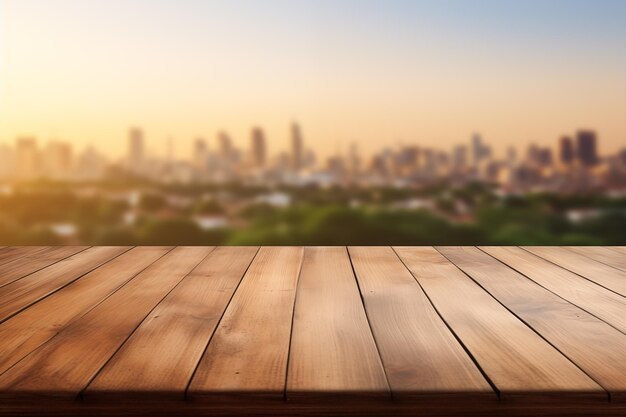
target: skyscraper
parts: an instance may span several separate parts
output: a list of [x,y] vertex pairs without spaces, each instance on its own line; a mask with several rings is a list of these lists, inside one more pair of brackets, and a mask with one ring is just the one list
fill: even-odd
[[251,149],[252,165],[256,168],[261,168],[265,167],[266,161],[266,144],[264,134],[261,128],[256,127],[252,129],[251,142]]
[[226,132],[219,132],[217,137],[218,143],[218,153],[221,158],[227,159],[232,156],[233,149],[231,140],[229,136]]
[[292,150],[291,161],[292,169],[295,171],[299,171],[302,169],[303,161],[303,142],[300,129],[298,123],[293,123],[291,127],[291,142]]
[[143,163],[145,157],[144,138],[143,131],[138,128],[131,128],[129,131],[129,150],[128,159],[129,167],[133,170],[138,169]]
[[570,136],[564,136],[560,138],[559,145],[559,160],[561,164],[565,165],[569,165],[573,163],[575,158],[575,152],[574,143]]
[[596,133],[592,131],[585,130],[581,130],[577,132],[577,156],[582,165],[589,166],[595,165],[598,161],[597,148],[597,142]]
[[36,139],[31,137],[17,138],[16,151],[16,157],[17,173],[20,178],[32,178],[39,174],[39,154]]

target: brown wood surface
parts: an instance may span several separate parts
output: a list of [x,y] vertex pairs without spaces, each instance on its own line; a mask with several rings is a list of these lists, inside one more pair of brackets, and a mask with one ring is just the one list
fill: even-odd
[[601,285],[623,296],[626,296],[626,272],[617,269],[582,255],[573,252],[563,247],[547,247],[524,247],[524,249],[552,262]]
[[62,260],[0,288],[0,323],[26,307],[79,278],[99,266],[130,249],[129,247],[92,247]]
[[23,257],[27,256],[31,256],[39,252],[49,250],[53,248],[45,246],[17,246],[15,247],[0,247],[0,265],[11,261],[15,261]]
[[303,247],[265,247],[260,249],[228,307],[200,363],[188,390],[189,397],[196,399],[204,397],[225,397],[243,395],[283,400],[284,395],[292,318],[297,284],[303,256]]
[[38,247],[30,252],[30,250],[23,252],[18,256],[14,258],[8,258],[0,266],[0,288],[30,274],[53,264],[65,258],[87,249],[87,246],[70,246],[68,247],[54,247],[42,248]]
[[167,253],[168,249],[159,247],[141,247],[132,249],[99,268],[87,274],[78,280],[28,308],[0,325],[0,375],[26,355],[58,333],[70,323],[92,308],[138,273],[157,259]]
[[324,415],[367,416],[626,416],[625,298],[620,292],[624,276],[621,268],[626,247],[479,247],[305,247],[92,247],[0,247],[0,416],[313,416]]
[[521,273],[535,282],[566,300],[610,324],[626,334],[626,298],[602,287],[582,277],[541,258],[520,248],[514,247],[481,247],[482,250]]
[[495,399],[495,394],[481,373],[441,319],[416,281],[390,247],[350,247],[349,250],[361,290],[367,312],[381,355],[393,393],[394,398],[409,397],[437,393],[441,394],[460,393],[464,395],[483,396],[487,399]]
[[626,253],[621,253],[611,248],[603,247],[587,246],[583,247],[579,246],[569,246],[571,247],[566,247],[567,249],[600,262],[621,270],[626,272]]
[[212,248],[204,247],[178,247],[156,261],[127,284],[78,320],[72,323],[21,361],[0,376],[0,392],[6,395],[35,397],[40,396],[67,397],[73,399],[80,393],[149,312],[189,273],[211,252]]
[[223,247],[215,250],[168,295],[149,315],[89,386],[83,396],[91,398],[116,396],[116,400],[124,396],[132,397],[138,394],[147,395],[154,392],[157,398],[167,394],[183,399],[190,379],[215,328],[234,292],[257,251],[258,247]]
[[602,388],[559,352],[500,304],[436,250],[428,247],[397,247],[396,251],[420,284],[444,319],[461,340],[499,391],[503,398],[523,397],[523,401],[540,401],[545,395],[586,397],[592,400],[609,397]]
[[348,254],[345,247],[305,247],[304,258],[298,286],[294,317],[287,384],[287,400],[318,400],[322,397],[333,397],[351,395],[362,397],[389,397],[390,393],[385,374],[365,313]]
[[612,401],[623,401],[626,393],[626,335],[583,310],[543,288],[489,255],[474,247],[441,248],[441,251],[445,256],[561,352],[610,393]]

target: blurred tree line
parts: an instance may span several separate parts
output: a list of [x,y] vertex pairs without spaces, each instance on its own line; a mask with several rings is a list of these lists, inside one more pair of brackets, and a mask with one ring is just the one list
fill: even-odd
[[[279,187],[272,192],[288,193],[293,203],[288,207],[276,207],[257,201],[256,197],[269,191],[262,187],[229,186],[222,189],[201,187],[175,186],[152,187],[150,191],[142,192],[139,201],[133,206],[128,200],[98,194],[79,195],[68,185],[47,185],[0,195],[0,245],[48,245],[68,243],[66,238],[53,231],[51,224],[71,224],[76,230],[73,243],[111,245],[413,245],[626,245],[626,198],[599,194],[581,195],[536,194],[501,197],[485,184],[472,184],[456,189],[444,186],[435,186],[419,190],[387,188],[342,189],[337,187],[328,189]],[[204,228],[197,222],[196,216],[222,216],[228,219],[225,227]],[[227,192],[229,201],[246,201],[235,209],[228,209],[215,198],[204,198],[205,194]],[[566,215],[571,209],[593,214],[574,221]],[[413,199],[429,202],[427,207],[416,207],[402,203]],[[190,204],[174,205],[168,196],[187,199]],[[106,190],[124,189],[121,185],[110,184],[96,186]]]

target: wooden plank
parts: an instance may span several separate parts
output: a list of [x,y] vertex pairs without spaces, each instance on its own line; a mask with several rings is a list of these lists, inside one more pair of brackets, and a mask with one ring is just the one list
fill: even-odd
[[110,358],[143,319],[213,248],[205,247],[178,247],[159,259],[121,288],[78,320],[74,321],[58,334],[8,370],[0,376],[0,391],[5,396],[12,399],[23,397],[29,398],[42,396],[74,399]]
[[567,249],[600,262],[621,270],[626,272],[626,254],[605,247],[587,246],[583,247],[579,246],[568,246]]
[[577,400],[607,400],[607,393],[564,356],[511,313],[433,248],[423,247],[400,247],[395,250],[420,284],[443,318],[462,341],[486,374],[499,390],[501,398],[508,401],[517,400],[528,403],[544,401],[547,396],[566,401]]
[[389,398],[390,393],[385,374],[367,319],[346,247],[306,247],[297,291],[287,383],[287,400],[318,401],[325,397],[341,396],[345,401],[346,396],[360,397]]
[[425,399],[441,394],[449,398],[449,394],[457,394],[457,398],[496,400],[496,395],[471,359],[441,319],[418,284],[390,247],[350,247],[349,251],[359,284],[366,309],[394,397],[399,399],[421,396]]
[[44,246],[15,246],[11,247],[0,247],[0,266],[8,262],[21,258],[25,256],[30,256],[50,247]]
[[228,307],[202,358],[188,390],[188,396],[195,399],[209,398],[216,399],[230,398],[234,395],[246,395],[269,399],[283,399],[285,386],[292,317],[299,271],[302,263],[303,249],[299,247],[263,247],[259,251]]
[[492,295],[582,369],[611,394],[611,401],[624,400],[626,392],[626,335],[583,310],[566,301],[542,287],[485,253],[474,247],[445,247],[440,251],[452,262],[470,276]]
[[166,395],[184,399],[185,390],[213,332],[234,292],[257,251],[258,247],[220,247],[214,251],[190,274],[152,311],[84,392],[83,399],[117,398],[126,396],[130,399],[151,393],[160,398]]
[[51,265],[63,259],[83,251],[87,249],[87,246],[69,246],[67,247],[46,247],[32,253],[25,254],[18,258],[9,260],[0,266],[0,288],[26,276]]
[[129,250],[131,247],[92,247],[29,275],[2,287],[0,293],[0,323],[25,308],[66,285],[115,257]]
[[166,247],[139,247],[134,248],[85,275],[85,276],[28,308],[0,325],[0,374],[63,329],[121,286],[142,270],[169,251]]
[[626,272],[618,270],[609,266],[591,259],[572,252],[562,247],[547,247],[522,247],[524,249],[588,279],[623,296],[626,296]]
[[622,331],[626,333],[626,302],[625,298],[586,279],[522,249],[515,247],[481,247],[482,250],[488,253],[564,299],[578,306]]

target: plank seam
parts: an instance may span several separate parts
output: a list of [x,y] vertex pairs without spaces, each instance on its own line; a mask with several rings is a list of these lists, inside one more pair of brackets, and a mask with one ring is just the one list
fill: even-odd
[[415,275],[396,251],[395,247],[391,247],[394,253],[403,265],[408,271],[414,279],[424,294],[436,313],[460,345],[494,391],[499,401],[501,400],[501,394],[496,385],[482,368],[477,360],[461,339],[451,327],[437,308],[429,295],[423,287]]
[[247,273],[257,256],[262,246],[258,246],[256,251],[243,273],[224,308],[221,315],[219,319],[216,323],[214,329],[209,338],[204,348],[202,353],[199,358],[186,385],[183,395],[184,399],[188,401],[188,391],[191,384],[196,374],[200,364],[207,351],[208,347],[212,340],[223,318],[225,313],[233,298],[237,292]]
[[[49,247],[40,247],[40,248],[33,252],[20,255],[14,258],[10,258],[10,257],[0,261],[0,267],[5,265],[16,260],[22,259],[26,257],[30,257],[34,256],[43,251],[47,248],[51,248]],[[7,251],[7,249],[18,248],[24,248],[24,246],[16,246],[12,247],[4,247],[0,248],[1,250],[0,254]],[[78,253],[81,251],[77,252]]]
[[295,320],[295,309],[297,304],[297,300],[299,292],[300,280],[305,258],[306,254],[306,247],[302,247],[302,256],[296,280],[296,289],[292,309],[290,331],[287,358],[285,377],[285,381],[283,393],[283,401],[287,402],[288,398],[287,397],[288,380],[291,357],[294,324]]
[[[539,283],[519,270],[493,255],[485,251],[479,247],[476,248],[480,250],[487,255],[493,258],[507,267],[513,270],[522,276],[526,278],[532,282],[566,302],[584,311],[590,315],[603,322],[618,331],[626,335],[626,333],[614,326],[612,324],[597,316],[593,313],[580,306],[574,302],[567,299],[562,296]],[[534,254],[529,252],[531,255],[543,260],[543,259]]]
[[[25,358],[55,337],[63,331],[73,323],[79,320],[99,305],[101,304],[126,285],[142,272],[160,259],[172,250],[171,248],[162,255],[156,259],[151,263],[133,275],[128,279],[122,283],[116,288],[99,301],[82,313],[75,318],[71,320],[66,323],[60,328],[51,336],[49,338],[42,342],[17,361],[10,366],[4,371],[0,372],[0,376],[11,369]],[[32,307],[35,304],[31,304],[28,308]]]
[[484,287],[468,273],[458,266],[435,247],[436,250],[460,271],[477,285],[497,302],[501,305],[515,317],[554,349],[558,352],[577,368],[591,380],[604,390],[608,398],[608,402],[611,402],[611,395],[609,391],[591,376],[575,362],[570,357],[565,354],[551,342],[548,340],[528,323],[503,303]]
[[[8,320],[30,307],[52,295],[82,278],[84,276],[88,274],[97,269],[127,252],[135,247],[133,245],[126,250],[101,263],[79,275],[75,278],[35,300],[29,304],[17,310],[13,313],[1,320],[0,319],[0,324]],[[77,252],[79,253],[71,255],[67,258],[78,255],[84,251]],[[52,266],[53,264],[48,266]]]
[[[93,247],[94,246],[88,246],[83,249],[77,252],[70,255],[65,256],[55,261],[29,273],[25,275],[19,277],[9,282],[0,285],[0,288],[18,281],[29,276],[38,272],[44,269],[52,266],[68,258],[79,254]],[[24,257],[17,257],[16,259],[21,259]],[[5,262],[2,266],[6,264]]]
[[[94,374],[87,382],[83,388],[79,392],[77,396],[77,400],[84,401],[84,392],[93,381],[125,344],[132,335],[145,320],[160,304],[168,295],[172,292],[202,263],[217,247],[213,247],[208,253],[165,294],[146,314],[128,334],[121,343],[98,370]],[[169,253],[177,247],[174,247]]]
[[626,272],[626,270],[623,269],[615,266],[604,261],[597,259],[586,254],[581,252],[578,252],[567,247],[562,247],[562,248],[571,253],[580,256],[582,256],[593,261],[600,263],[617,270],[617,271],[622,272]]
[[594,280],[576,272],[570,269],[556,263],[550,260],[539,254],[535,254],[535,253],[521,246],[517,246],[517,247],[543,259],[559,267],[577,275],[589,281],[594,284],[599,286],[620,296],[626,298],[626,297],[618,292],[599,283]]
[[386,369],[384,360],[383,360],[379,346],[379,344],[372,326],[367,308],[365,302],[362,289],[357,278],[357,274],[349,249],[346,245],[346,249],[352,270],[353,276],[357,286],[362,305],[371,335],[375,345],[380,362],[382,366],[383,372],[385,376],[390,398],[392,401],[394,398],[394,394],[390,384]]

